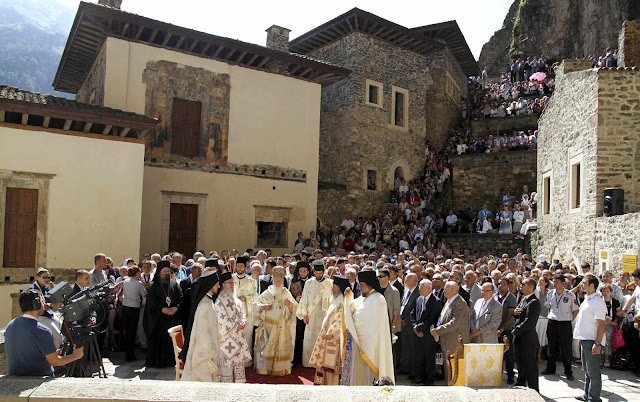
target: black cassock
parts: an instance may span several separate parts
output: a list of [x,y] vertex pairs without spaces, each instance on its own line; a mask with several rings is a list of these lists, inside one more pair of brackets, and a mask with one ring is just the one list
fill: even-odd
[[[146,367],[166,367],[175,366],[175,361],[172,340],[167,330],[172,327],[180,324],[180,315],[177,311],[174,315],[169,315],[162,313],[162,309],[166,307],[174,307],[179,308],[182,297],[182,292],[177,282],[172,279],[168,285],[163,285],[160,280],[155,280],[148,291],[143,324],[147,340],[147,346],[148,350],[147,354],[146,363]],[[167,303],[167,297],[170,297],[170,304]]]
[[[296,337],[295,342],[293,363],[297,363],[302,364],[303,344],[306,325],[302,319],[296,319]],[[298,296],[301,296],[305,285],[308,278],[304,280],[300,279],[293,281],[290,287],[290,291],[296,300],[298,300]]]

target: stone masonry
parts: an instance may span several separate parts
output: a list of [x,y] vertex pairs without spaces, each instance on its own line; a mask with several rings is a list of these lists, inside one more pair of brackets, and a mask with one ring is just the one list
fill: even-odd
[[[338,223],[347,215],[361,216],[377,213],[389,199],[389,193],[393,188],[394,173],[399,166],[405,179],[412,179],[420,175],[424,165],[424,144],[427,139],[438,149],[446,140],[450,128],[458,122],[460,96],[466,96],[466,79],[450,52],[446,49],[427,57],[398,47],[358,32],[354,32],[311,53],[310,56],[353,70],[350,77],[333,85],[323,88],[321,116],[318,215],[323,223]],[[407,121],[404,128],[392,124],[393,89],[398,89],[408,95]],[[371,104],[367,95],[371,84],[382,88],[378,104]],[[376,190],[367,190],[367,172],[375,171]]]
[[75,101],[87,103],[95,105],[104,106],[104,96],[106,69],[106,42],[100,50],[85,80],[76,95]]
[[[555,92],[540,120],[538,151],[538,190],[540,194],[538,209],[539,213],[537,238],[532,245],[534,254],[542,253],[555,255],[565,262],[588,262],[594,266],[598,265],[601,246],[610,249],[616,261],[611,260],[611,267],[620,268],[619,259],[623,249],[629,254],[637,254],[640,250],[640,240],[629,236],[627,232],[631,231],[637,234],[637,220],[636,213],[640,212],[640,138],[635,134],[640,124],[640,69],[592,69],[573,71],[580,63],[572,61],[564,63],[559,70]],[[619,187],[625,190],[624,216],[603,219],[603,190],[609,187]],[[580,165],[580,208],[571,208],[572,180],[571,165]],[[544,177],[550,177],[551,187],[550,213],[543,214],[545,197],[543,193]]]
[[627,67],[640,66],[640,20],[624,21],[620,34],[618,46],[619,50],[619,54],[618,67]]
[[496,207],[500,204],[501,199],[506,190],[510,190],[512,195],[518,198],[522,192],[523,186],[528,184],[530,191],[535,191],[537,170],[536,165],[536,150],[519,151],[494,152],[487,154],[465,154],[453,157],[453,200],[455,210],[467,207],[479,211],[484,203],[488,203],[491,212],[497,213]]
[[530,249],[528,240],[514,238],[516,236],[496,234],[480,234],[475,233],[471,234],[442,234],[444,242],[451,245],[452,250],[461,254],[468,249],[473,255],[477,252],[486,252],[495,255],[500,255],[504,253],[511,255],[516,255],[519,249],[524,253],[530,253]]

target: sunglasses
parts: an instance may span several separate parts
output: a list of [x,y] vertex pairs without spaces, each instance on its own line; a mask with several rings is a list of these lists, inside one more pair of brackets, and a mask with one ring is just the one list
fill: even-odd
[[52,277],[48,276],[40,276],[41,278],[45,279],[49,279]]
[[387,276],[385,275],[379,275],[376,277],[380,278],[384,278]]

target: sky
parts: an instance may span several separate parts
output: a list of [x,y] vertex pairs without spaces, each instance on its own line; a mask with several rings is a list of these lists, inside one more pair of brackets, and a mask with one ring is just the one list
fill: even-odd
[[[451,20],[457,21],[476,60],[480,53],[482,46],[490,39],[494,32],[502,27],[502,23],[513,0],[487,0],[480,2],[476,0],[369,0],[365,1],[343,0],[325,0],[304,2],[240,0],[230,1],[206,0],[123,0],[122,9],[146,17],[208,33],[262,45],[266,43],[266,29],[274,24],[291,29],[291,40],[332,19],[356,7],[398,24],[411,28]],[[76,11],[80,0],[54,0]],[[87,0],[96,4],[97,0]]]

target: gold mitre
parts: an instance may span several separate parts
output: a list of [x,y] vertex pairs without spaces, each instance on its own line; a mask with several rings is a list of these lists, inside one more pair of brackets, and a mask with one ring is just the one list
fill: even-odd
[[285,277],[286,275],[286,271],[284,267],[280,266],[277,266],[272,269],[272,276],[275,277]]

